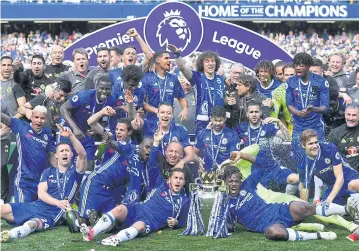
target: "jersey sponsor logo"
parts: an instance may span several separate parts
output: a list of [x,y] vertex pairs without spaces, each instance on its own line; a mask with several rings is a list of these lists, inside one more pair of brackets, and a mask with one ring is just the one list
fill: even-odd
[[331,171],[333,170],[333,166],[329,166],[329,167],[323,169],[318,173],[322,174],[326,172]]
[[72,101],[75,102],[77,102],[79,98],[78,95],[76,95],[72,97]]
[[252,194],[248,192],[240,203],[237,205],[236,210],[240,209],[246,202],[250,201],[253,197],[253,196]]

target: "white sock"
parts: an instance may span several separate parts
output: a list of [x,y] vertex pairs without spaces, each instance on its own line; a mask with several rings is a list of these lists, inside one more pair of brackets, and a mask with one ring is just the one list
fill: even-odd
[[321,199],[321,192],[323,185],[323,181],[316,176],[314,176],[315,188],[314,197],[314,201],[320,201]]
[[94,236],[95,236],[100,233],[106,230],[111,226],[115,219],[115,218],[112,212],[110,211],[102,216],[98,221],[94,227],[93,226]]
[[128,241],[134,238],[138,235],[138,230],[134,227],[132,226],[126,229],[122,230],[117,234],[116,235],[120,240],[122,242]]
[[333,203],[327,204],[329,203],[322,203],[316,206],[316,214],[321,216],[340,215],[346,215],[346,213],[345,206],[343,206]]
[[34,230],[33,228],[32,230],[28,222],[25,222],[22,226],[16,227],[10,230],[10,239],[14,239],[21,238],[28,236],[31,232],[35,231],[37,227],[37,222],[35,221],[31,221],[36,223]]
[[313,240],[318,239],[318,234],[316,233],[311,233],[300,231],[296,231],[292,229],[288,228],[286,228],[286,229],[288,233],[288,241],[296,241]]
[[359,202],[359,193],[354,193],[349,196],[352,197],[354,200]]
[[294,195],[296,194],[294,193],[296,193],[298,189],[298,185],[287,184],[286,187],[285,193],[287,194]]

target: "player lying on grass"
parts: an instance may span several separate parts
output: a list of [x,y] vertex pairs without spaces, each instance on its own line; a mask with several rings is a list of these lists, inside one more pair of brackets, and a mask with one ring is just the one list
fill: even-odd
[[1,242],[5,242],[11,239],[15,239],[24,237],[35,231],[45,230],[54,227],[59,220],[67,210],[71,209],[71,203],[82,179],[87,163],[87,157],[85,149],[69,128],[64,128],[57,124],[61,136],[69,138],[78,156],[75,168],[71,161],[73,153],[69,144],[65,143],[61,143],[57,145],[55,156],[57,159],[57,167],[50,167],[43,171],[40,182],[38,186],[38,200],[26,203],[19,203],[5,204],[0,206],[1,210],[1,218],[11,223],[14,223],[19,226],[14,228],[9,231],[5,231],[1,232]]
[[140,234],[146,234],[167,227],[173,228],[178,227],[183,227],[186,223],[189,206],[189,200],[182,190],[185,183],[185,174],[183,169],[177,168],[172,169],[167,183],[161,174],[157,162],[157,157],[160,143],[164,136],[163,132],[158,130],[154,136],[154,142],[151,150],[148,164],[150,177],[149,181],[154,189],[143,203],[136,203],[122,204],[116,207],[108,213],[104,214],[92,229],[84,224],[80,225],[84,241],[92,241],[96,235],[108,229],[116,219],[122,223],[122,230],[117,234],[102,240],[101,244],[106,245],[117,246],[121,242],[129,241]]
[[[311,216],[316,215],[326,216],[338,214],[344,214],[348,211],[358,213],[359,208],[349,208],[353,205],[348,205],[347,208],[333,203],[324,203],[316,205],[305,202],[297,201],[293,201],[289,203],[268,203],[261,197],[257,194],[256,187],[263,173],[262,169],[256,169],[246,180],[242,182],[242,175],[237,167],[233,166],[228,166],[225,170],[224,175],[224,179],[228,188],[230,197],[229,206],[229,215],[232,222],[239,223],[249,230],[255,232],[265,233],[267,238],[273,240],[285,240],[289,241],[318,239],[333,240],[337,238],[335,232],[320,232],[312,233],[297,231],[290,228],[293,226]],[[266,160],[250,155],[251,161],[255,164],[259,164]]]

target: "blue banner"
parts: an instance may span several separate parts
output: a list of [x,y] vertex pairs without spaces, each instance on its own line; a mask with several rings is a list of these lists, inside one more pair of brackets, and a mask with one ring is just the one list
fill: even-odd
[[[201,17],[205,17],[217,19],[240,20],[261,20],[265,21],[290,20],[317,20],[342,21],[359,20],[359,2],[351,3],[340,2],[334,3],[327,2],[306,4],[305,2],[299,3],[286,3],[282,2],[272,3],[249,3],[240,1],[240,3],[230,3],[226,4],[209,2],[204,4],[190,4],[198,13]],[[21,2],[15,3],[2,2],[2,20],[70,20],[81,20],[85,21],[92,20],[122,20],[134,17],[145,17],[159,3],[144,3],[138,4],[131,2],[126,2],[110,4],[104,3],[82,3],[78,4],[66,3],[46,3],[42,4]]]

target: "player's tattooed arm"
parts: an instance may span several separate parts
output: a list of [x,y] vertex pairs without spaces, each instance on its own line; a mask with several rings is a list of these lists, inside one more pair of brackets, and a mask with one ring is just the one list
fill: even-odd
[[5,114],[3,113],[1,113],[1,119],[0,117],[1,121],[0,122],[8,127],[12,126],[11,125],[11,118]]
[[168,44],[168,50],[175,54],[175,58],[176,64],[187,80],[191,81],[193,76],[193,74],[190,68],[191,67],[186,66],[186,62],[185,61],[180,55],[181,51],[175,46],[171,44]]

